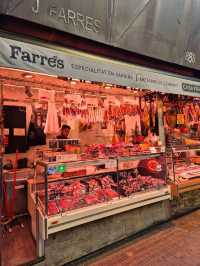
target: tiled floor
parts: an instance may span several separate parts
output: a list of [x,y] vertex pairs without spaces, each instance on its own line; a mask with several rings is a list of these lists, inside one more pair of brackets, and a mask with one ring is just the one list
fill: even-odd
[[27,262],[32,261],[36,259],[36,255],[35,244],[32,238],[32,236],[30,230],[29,220],[25,219],[24,221],[23,219],[24,228],[22,228],[18,225],[13,227],[12,232],[7,232],[3,235],[2,248],[2,265],[5,266],[17,266],[23,264],[27,265]]
[[[157,227],[144,235],[126,243],[121,246],[111,250],[98,257],[80,265],[84,266],[151,266],[200,266],[200,210],[199,210],[166,224]],[[3,240],[4,243],[2,252],[3,254],[4,266],[14,266],[27,263],[29,261],[35,259],[35,247],[29,230],[29,226],[27,222],[25,222],[25,228],[15,227],[12,233],[7,233]]]
[[156,266],[200,266],[200,210],[199,210],[171,222],[158,227],[150,232],[117,248],[91,260],[86,263],[81,264],[86,266]]

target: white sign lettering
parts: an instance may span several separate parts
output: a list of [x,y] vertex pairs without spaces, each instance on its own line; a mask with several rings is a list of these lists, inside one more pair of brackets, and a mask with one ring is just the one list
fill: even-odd
[[101,24],[102,24],[100,20],[83,14],[78,11],[76,11],[69,9],[63,8],[59,8],[56,6],[50,6],[48,9],[48,15],[58,21],[62,21],[64,24],[69,25],[73,25],[73,27],[80,29],[84,31],[90,32],[97,33],[101,31]]
[[32,12],[36,14],[40,13],[39,12],[40,0],[34,0],[34,2],[32,8]]

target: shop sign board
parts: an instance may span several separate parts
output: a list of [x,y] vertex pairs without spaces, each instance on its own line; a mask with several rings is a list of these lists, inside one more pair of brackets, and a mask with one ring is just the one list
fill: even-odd
[[106,42],[107,21],[108,15],[107,4],[108,0],[102,0],[98,1],[92,0],[61,0],[57,1],[53,0],[32,0],[28,1],[22,0],[3,0],[0,5],[0,13],[2,13],[16,17],[21,18],[25,20],[34,22],[53,28],[66,32],[72,33],[77,35],[102,42]]
[[187,83],[182,83],[182,87],[183,91],[187,92],[200,93],[200,85],[189,84]]
[[23,19],[29,21],[50,27],[51,28],[70,33],[113,46],[166,61],[195,68],[200,70],[200,60],[199,51],[200,36],[199,32],[200,18],[199,14],[200,4],[200,0],[156,0],[152,1],[148,0],[128,0],[124,1],[114,0],[31,0],[0,0],[0,13]]
[[16,68],[59,76],[70,77],[93,81],[110,83],[118,85],[126,86],[163,92],[195,96],[200,96],[200,82],[184,79],[159,72],[155,70],[137,66],[132,64],[129,64],[83,53],[68,49],[58,50],[58,48],[52,48],[44,46],[10,39],[2,37],[0,37],[0,66],[5,67]]

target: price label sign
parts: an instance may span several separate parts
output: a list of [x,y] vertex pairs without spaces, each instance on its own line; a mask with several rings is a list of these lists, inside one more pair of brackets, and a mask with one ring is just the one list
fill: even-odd
[[185,118],[184,114],[177,114],[177,123],[178,125],[182,125],[185,124]]
[[161,148],[161,152],[165,152],[165,147],[163,145]]
[[107,162],[106,160],[105,168],[109,169],[114,168],[118,167],[117,166],[117,161],[115,160],[108,160]]
[[57,168],[57,172],[62,173],[64,173],[66,169],[66,165],[62,164],[63,165],[59,165]]

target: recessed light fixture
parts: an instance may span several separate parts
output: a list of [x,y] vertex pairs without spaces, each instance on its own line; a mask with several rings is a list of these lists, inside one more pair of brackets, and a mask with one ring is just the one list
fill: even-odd
[[112,87],[108,86],[103,87],[106,89],[110,89]]
[[25,73],[24,72],[23,77],[29,79],[33,77],[33,75],[29,73]]
[[71,85],[76,85],[76,81],[71,81],[71,83],[70,81]]

